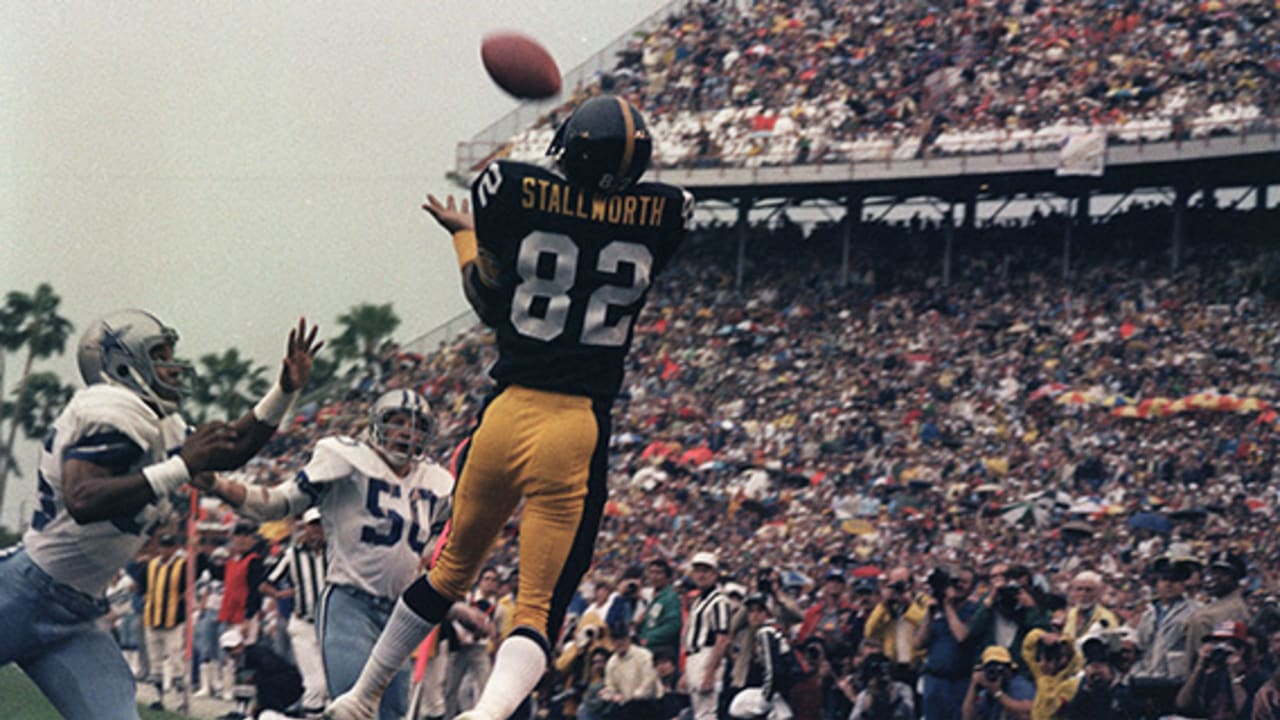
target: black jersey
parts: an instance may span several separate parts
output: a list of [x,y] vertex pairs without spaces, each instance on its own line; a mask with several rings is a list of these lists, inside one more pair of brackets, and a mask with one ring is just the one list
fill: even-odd
[[499,357],[490,374],[498,383],[600,398],[613,398],[621,387],[624,360],[632,339],[634,324],[654,277],[666,266],[681,240],[692,209],[692,196],[678,187],[659,183],[641,183],[619,194],[599,194],[574,186],[550,170],[523,163],[500,161],[490,164],[472,185],[472,201],[480,260],[488,280],[479,288],[489,309],[484,320],[496,328]]

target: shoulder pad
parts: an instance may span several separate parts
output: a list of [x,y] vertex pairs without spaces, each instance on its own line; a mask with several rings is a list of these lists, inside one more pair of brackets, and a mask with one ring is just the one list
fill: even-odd
[[143,448],[155,446],[160,440],[160,416],[134,393],[126,389],[106,384],[96,384],[81,391],[74,397],[69,409],[75,413],[78,424],[84,429],[109,428],[125,433]]
[[347,478],[359,465],[361,455],[370,451],[366,444],[356,439],[346,436],[331,436],[320,439],[316,444],[311,459],[304,469],[309,481],[314,484],[319,484]]

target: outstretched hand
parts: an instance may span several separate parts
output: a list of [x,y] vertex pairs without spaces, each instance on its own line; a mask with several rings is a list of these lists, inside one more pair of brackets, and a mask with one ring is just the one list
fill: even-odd
[[453,195],[448,195],[444,204],[433,195],[428,194],[426,203],[422,205],[423,209],[433,216],[438,223],[451,234],[455,233],[461,230],[474,230],[474,217],[470,211],[468,199],[462,198],[460,208],[457,204]]
[[235,430],[227,423],[218,421],[200,425],[186,438],[179,452],[192,478],[198,477],[207,470],[227,469],[225,458],[233,451],[236,434]]
[[312,326],[309,331],[304,317],[299,320],[298,327],[290,330],[286,354],[283,360],[280,381],[282,390],[288,393],[294,392],[305,386],[311,374],[315,355],[324,345],[324,341],[316,342],[318,326]]

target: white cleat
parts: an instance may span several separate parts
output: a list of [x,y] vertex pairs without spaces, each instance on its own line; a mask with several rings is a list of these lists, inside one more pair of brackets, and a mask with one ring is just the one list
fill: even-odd
[[377,716],[378,710],[377,703],[372,703],[348,693],[340,696],[336,699],[325,709],[322,717],[326,720],[372,720]]
[[490,716],[479,713],[474,710],[467,711],[455,716],[454,720],[491,720]]

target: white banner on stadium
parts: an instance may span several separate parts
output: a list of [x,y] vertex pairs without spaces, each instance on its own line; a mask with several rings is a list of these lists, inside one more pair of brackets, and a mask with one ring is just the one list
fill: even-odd
[[1106,133],[1099,131],[1069,135],[1060,152],[1056,175],[1061,176],[1088,176],[1101,177],[1104,173],[1106,142]]

